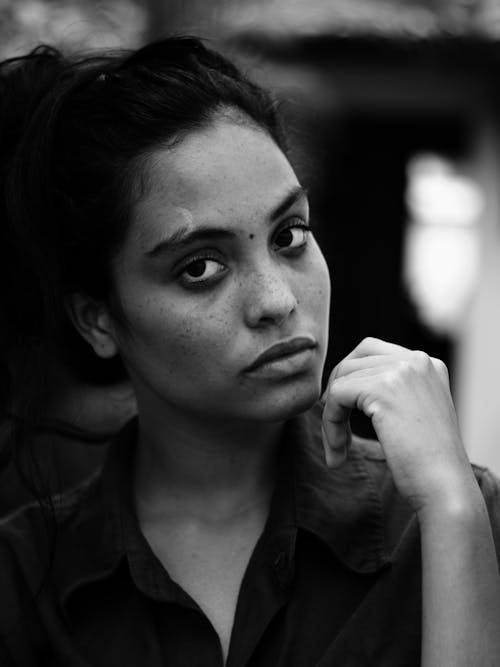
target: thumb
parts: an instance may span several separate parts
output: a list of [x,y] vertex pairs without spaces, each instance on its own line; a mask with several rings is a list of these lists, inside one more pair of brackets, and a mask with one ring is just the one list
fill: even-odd
[[322,438],[326,463],[328,467],[338,467],[343,463],[347,455],[348,449],[351,443],[352,435],[349,419],[351,410],[340,405],[333,397],[331,392],[327,389],[321,399],[324,406],[322,417]]

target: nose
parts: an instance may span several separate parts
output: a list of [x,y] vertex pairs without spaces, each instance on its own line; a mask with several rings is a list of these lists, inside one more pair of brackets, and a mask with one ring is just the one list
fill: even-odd
[[286,270],[275,263],[253,271],[246,277],[245,304],[245,320],[248,327],[255,328],[261,328],[271,326],[280,326],[296,309],[298,303],[291,282]]

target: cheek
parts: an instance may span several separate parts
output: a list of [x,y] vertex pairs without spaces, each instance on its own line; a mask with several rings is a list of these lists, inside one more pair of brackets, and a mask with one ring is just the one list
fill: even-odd
[[312,256],[308,271],[309,279],[303,283],[302,300],[307,308],[315,312],[318,317],[322,314],[328,316],[330,301],[331,288],[329,271],[325,260],[318,247],[317,252]]
[[[167,303],[164,298],[148,297],[142,301],[138,300],[130,309],[128,317],[133,335],[133,347],[142,356],[151,357],[154,364],[155,360],[166,359],[171,368],[192,363],[198,365],[205,365],[218,358],[228,347],[229,341],[235,337],[231,326],[230,307],[202,309],[198,302],[191,304],[185,300],[179,304],[174,298]],[[133,354],[134,350],[128,344],[129,352]]]

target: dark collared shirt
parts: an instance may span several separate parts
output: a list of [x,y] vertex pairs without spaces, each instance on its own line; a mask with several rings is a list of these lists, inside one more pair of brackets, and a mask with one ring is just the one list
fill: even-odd
[[[419,666],[420,662],[421,569],[418,525],[415,516],[396,491],[381,450],[376,443],[356,440],[343,467],[331,471],[324,466],[318,408],[288,423],[281,444],[279,474],[266,527],[255,548],[241,586],[226,666],[231,667]],[[102,474],[57,503],[58,528],[52,552],[46,524],[38,507],[25,508],[0,524],[0,667],[68,666],[219,667],[224,663],[217,634],[195,601],[170,577],[155,556],[141,532],[133,509],[132,486],[136,423],[129,424],[111,446]],[[500,549],[500,482],[485,469],[475,469],[487,503],[499,553]]]

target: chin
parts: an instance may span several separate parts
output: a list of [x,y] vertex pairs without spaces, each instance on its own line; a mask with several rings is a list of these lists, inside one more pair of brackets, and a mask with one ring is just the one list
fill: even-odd
[[288,420],[310,409],[319,399],[321,395],[321,386],[319,382],[308,382],[297,386],[276,388],[271,394],[267,393],[248,410],[255,415],[255,418],[266,422],[276,422]]

